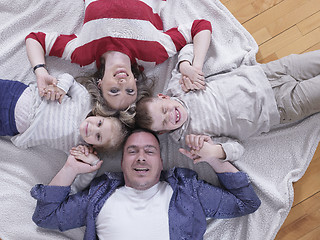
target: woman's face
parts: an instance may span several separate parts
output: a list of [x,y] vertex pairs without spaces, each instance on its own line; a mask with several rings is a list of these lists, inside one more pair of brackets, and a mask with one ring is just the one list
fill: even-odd
[[108,103],[110,107],[116,110],[123,110],[133,103],[134,103],[137,97],[137,91],[136,80],[131,70],[131,64],[130,60],[128,56],[122,53],[118,52],[108,52],[109,54],[105,55],[105,70],[104,75],[102,79],[99,84],[101,90],[104,97]]

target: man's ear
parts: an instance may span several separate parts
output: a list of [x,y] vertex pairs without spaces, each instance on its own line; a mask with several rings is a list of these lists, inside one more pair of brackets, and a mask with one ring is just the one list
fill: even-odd
[[160,93],[157,95],[159,99],[169,99],[170,97],[161,93]]

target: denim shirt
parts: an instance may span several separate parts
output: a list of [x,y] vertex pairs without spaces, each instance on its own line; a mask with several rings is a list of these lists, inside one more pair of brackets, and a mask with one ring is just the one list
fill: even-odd
[[[258,209],[261,203],[258,197],[254,191],[246,174],[242,172],[232,173],[223,173],[217,174],[220,182],[223,188],[216,187],[205,182],[197,179],[197,174],[193,170],[182,168],[173,168],[168,171],[163,171],[161,177],[160,181],[167,181],[173,189],[173,193],[169,207],[169,225],[170,239],[191,239],[195,240],[202,239],[206,229],[206,218],[230,218],[242,216],[253,212]],[[86,226],[84,239],[98,239],[96,233],[95,222],[96,218],[106,201],[116,188],[124,185],[124,181],[122,173],[112,173],[108,172],[103,175],[94,179],[90,187],[83,191],[73,195],[69,195],[70,191],[70,187],[37,185],[32,188],[31,194],[37,201],[37,205],[33,216],[33,220],[38,226],[62,231],[83,226]]]

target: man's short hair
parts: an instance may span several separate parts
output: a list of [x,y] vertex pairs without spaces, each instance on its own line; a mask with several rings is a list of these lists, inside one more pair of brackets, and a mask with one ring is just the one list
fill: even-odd
[[123,155],[125,150],[124,148],[126,144],[128,139],[132,134],[142,132],[149,133],[153,135],[156,139],[159,145],[160,155],[160,156],[162,160],[161,153],[161,148],[160,141],[156,133],[150,130],[142,128],[137,128],[133,130],[128,134],[127,135],[124,140],[123,145],[122,158],[123,160]]
[[160,147],[160,141],[156,133],[153,131],[147,129],[141,128],[137,128],[133,130],[126,136],[126,137],[124,141],[124,145],[125,145],[128,139],[131,135],[135,133],[144,132],[152,134],[156,139]]

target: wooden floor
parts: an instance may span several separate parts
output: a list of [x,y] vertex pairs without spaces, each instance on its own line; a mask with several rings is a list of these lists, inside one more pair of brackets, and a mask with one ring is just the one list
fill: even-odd
[[[259,45],[259,51],[257,55],[258,62],[263,63],[271,61],[293,53],[300,53],[320,49],[320,0],[220,0],[233,14],[253,36]],[[294,183],[295,197],[292,209],[277,235],[276,240],[320,240],[320,144],[306,173],[298,182]]]

